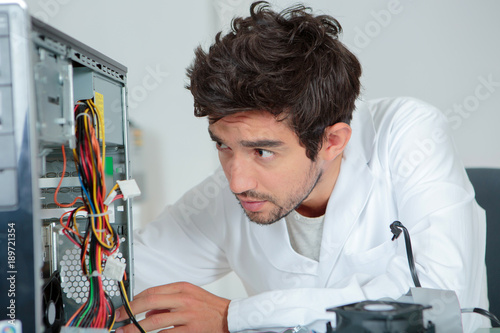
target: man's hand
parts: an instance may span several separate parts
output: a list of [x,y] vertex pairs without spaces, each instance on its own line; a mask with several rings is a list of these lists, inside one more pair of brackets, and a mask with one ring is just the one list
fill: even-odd
[[[151,288],[146,290],[135,296],[134,300],[130,304],[133,313],[136,314],[147,311],[145,319],[139,322],[145,331],[149,331],[174,326],[174,328],[160,332],[176,333],[191,332],[201,333],[205,332],[210,333],[228,332],[227,321],[227,313],[230,300],[216,296],[199,287],[186,282],[180,282]],[[116,329],[116,333],[135,333],[140,331],[132,324]],[[125,309],[122,307],[116,311],[116,321],[121,321],[128,318]]]

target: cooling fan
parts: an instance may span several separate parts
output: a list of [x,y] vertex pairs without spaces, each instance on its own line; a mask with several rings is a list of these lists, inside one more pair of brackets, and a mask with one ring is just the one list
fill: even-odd
[[43,288],[43,320],[45,328],[45,333],[59,333],[64,323],[64,313],[63,298],[59,271],[55,271],[46,282]]
[[431,307],[417,304],[383,301],[362,301],[364,302],[355,303],[329,309],[327,311],[335,312],[337,316],[337,326],[334,332],[339,333],[395,333],[399,332],[414,333],[435,333],[435,327],[433,323],[429,322],[426,329],[424,325],[423,314],[423,310]]

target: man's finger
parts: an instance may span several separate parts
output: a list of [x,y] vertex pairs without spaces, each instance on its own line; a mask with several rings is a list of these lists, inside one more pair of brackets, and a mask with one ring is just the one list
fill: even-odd
[[134,296],[134,299],[140,298],[148,295],[157,294],[170,294],[179,293],[183,291],[192,287],[194,286],[189,283],[185,282],[177,282],[175,283],[167,284],[149,288]]
[[192,333],[192,332],[188,326],[179,326],[177,327],[176,327],[169,329],[162,330],[157,333]]
[[[147,332],[154,330],[176,326],[185,325],[186,321],[181,314],[177,313],[163,313],[159,314],[151,315],[144,319],[139,322],[140,326]],[[138,331],[136,326],[133,324],[129,324],[119,328],[114,333],[135,333]]]
[[[177,308],[183,305],[183,297],[179,294],[164,295],[166,294],[153,294],[145,295],[139,298],[134,299],[134,301],[130,302],[130,306],[131,310],[134,315],[151,310],[159,310],[161,311],[170,309]],[[116,311],[116,321],[118,322],[129,318],[123,306]]]

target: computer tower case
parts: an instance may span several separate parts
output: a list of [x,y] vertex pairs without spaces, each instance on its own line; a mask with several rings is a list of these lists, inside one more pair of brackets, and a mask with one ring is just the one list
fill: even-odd
[[[22,332],[57,332],[88,299],[91,289],[97,287],[89,282],[92,278],[99,278],[107,299],[117,308],[122,305],[118,281],[100,273],[108,257],[105,247],[98,251],[103,261],[96,264],[97,256],[92,253],[92,240],[85,241],[85,235],[92,233],[105,245],[114,245],[112,258],[125,267],[123,285],[130,298],[133,285],[132,227],[131,200],[117,188],[113,194],[116,198],[105,197],[117,182],[131,179],[128,146],[127,87],[127,68],[106,56],[29,15],[26,5],[21,1],[0,1],[0,290],[0,326],[22,327]],[[95,270],[86,272],[81,268],[90,266]],[[100,204],[91,203],[96,197]],[[92,185],[96,177],[98,185]],[[106,199],[113,202],[102,203]]]

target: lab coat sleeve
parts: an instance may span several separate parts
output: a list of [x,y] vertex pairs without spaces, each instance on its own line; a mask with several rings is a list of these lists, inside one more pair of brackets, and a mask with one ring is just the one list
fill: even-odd
[[223,205],[219,193],[225,185],[221,179],[223,175],[219,169],[216,173],[188,192],[175,204],[167,207],[155,221],[149,223],[144,227],[134,232],[134,252],[135,294],[150,287],[180,281],[186,281],[196,285],[204,285],[214,281],[231,271],[221,244],[225,236],[224,224],[216,220],[215,216],[223,216]]
[[[487,307],[487,299],[484,293],[485,271],[484,261],[485,241],[485,229],[484,212],[476,204],[472,187],[456,152],[446,118],[436,109],[418,101],[405,102],[392,100],[390,105],[380,106],[393,111],[377,130],[382,132],[376,145],[372,163],[380,163],[380,167],[388,170],[397,202],[399,220],[409,229],[419,277],[422,287],[455,290],[462,308],[471,307]],[[386,297],[397,299],[414,286],[409,270],[402,234],[397,254],[389,262],[385,274],[368,278],[353,274],[342,287],[295,289],[271,292],[231,302],[229,310],[229,329],[234,332],[253,327],[292,327],[298,324],[307,325],[319,319],[335,318],[325,312],[326,308],[369,299],[378,299]],[[473,316],[464,321],[464,331],[468,332],[485,323],[481,316]]]

